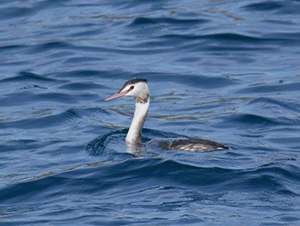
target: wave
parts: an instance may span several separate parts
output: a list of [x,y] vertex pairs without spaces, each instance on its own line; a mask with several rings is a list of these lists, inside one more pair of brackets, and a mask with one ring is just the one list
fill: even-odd
[[139,191],[139,189],[146,189],[155,186],[164,186],[189,189],[196,189],[204,193],[217,194],[222,194],[225,192],[244,192],[259,193],[268,192],[274,195],[300,197],[296,184],[300,182],[300,178],[298,174],[299,168],[296,166],[277,164],[274,163],[263,165],[256,169],[247,169],[239,170],[216,167],[202,167],[172,160],[156,159],[133,159],[109,165],[102,165],[94,167],[88,166],[81,169],[76,169],[71,171],[43,177],[32,181],[17,183],[1,188],[0,197],[1,204],[10,203],[21,203],[32,202],[40,200],[52,200],[64,196],[71,196],[77,194],[101,195],[109,196],[108,192],[112,195],[120,192],[119,196],[128,192]]
[[50,83],[57,82],[57,80],[36,74],[29,72],[24,72],[26,71],[22,72],[21,72],[16,76],[11,77],[3,79],[0,80],[0,83],[7,83],[12,82],[10,83],[19,82],[31,82],[46,83]]
[[282,84],[278,84],[262,85],[258,85],[253,87],[249,87],[239,90],[238,93],[268,93],[287,92],[293,92],[297,91],[300,84],[299,82],[292,82],[294,83]]
[[133,27],[149,25],[161,24],[178,25],[186,25],[190,26],[195,25],[206,23],[210,22],[209,21],[204,19],[182,19],[167,17],[152,18],[142,17],[138,17],[136,18],[135,18],[129,26],[129,27]]
[[245,9],[249,11],[270,11],[275,10],[282,9],[284,5],[283,3],[270,1],[265,1],[265,2],[250,4],[247,5],[243,7]]
[[25,130],[30,129],[37,129],[55,127],[60,127],[60,126],[72,123],[77,120],[81,120],[80,119],[85,116],[88,116],[96,112],[99,114],[100,112],[103,114],[108,114],[106,110],[100,108],[78,109],[73,109],[71,108],[61,113],[48,116],[44,117],[34,118],[25,119],[14,121],[12,121],[0,122],[0,127],[1,129],[8,128],[16,128]]

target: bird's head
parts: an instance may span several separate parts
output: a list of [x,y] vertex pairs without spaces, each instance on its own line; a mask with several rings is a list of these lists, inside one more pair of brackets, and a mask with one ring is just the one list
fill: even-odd
[[105,100],[108,101],[123,97],[124,96],[131,96],[136,97],[138,102],[142,102],[148,101],[149,97],[149,91],[146,79],[136,78],[135,78],[131,80],[128,80],[118,92],[106,98]]

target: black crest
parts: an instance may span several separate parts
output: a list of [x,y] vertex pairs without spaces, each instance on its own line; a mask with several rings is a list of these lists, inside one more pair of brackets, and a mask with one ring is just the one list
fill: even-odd
[[147,83],[147,79],[139,78],[135,78],[131,80],[128,80],[122,87],[119,91],[120,93],[122,89],[123,90],[126,86],[135,84],[140,82],[144,82]]

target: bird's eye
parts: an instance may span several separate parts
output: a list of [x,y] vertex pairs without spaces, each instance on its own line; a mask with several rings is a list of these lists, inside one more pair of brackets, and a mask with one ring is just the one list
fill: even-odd
[[133,84],[130,88],[132,91],[134,88]]

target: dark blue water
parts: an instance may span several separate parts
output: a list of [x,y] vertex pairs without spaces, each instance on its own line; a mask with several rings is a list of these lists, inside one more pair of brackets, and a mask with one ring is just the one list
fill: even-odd
[[[300,15],[300,4],[299,0],[279,1],[229,1],[217,0],[203,1],[93,0],[88,1],[64,0],[1,0],[0,9],[0,225],[233,225],[300,225]],[[105,103],[105,98],[119,89],[125,81],[134,77],[147,78],[151,95],[151,104],[142,139],[148,141],[154,138],[181,137],[201,137],[229,145],[233,149],[198,153],[149,149],[137,156],[127,153],[124,140],[134,109],[134,100],[127,98]]]

